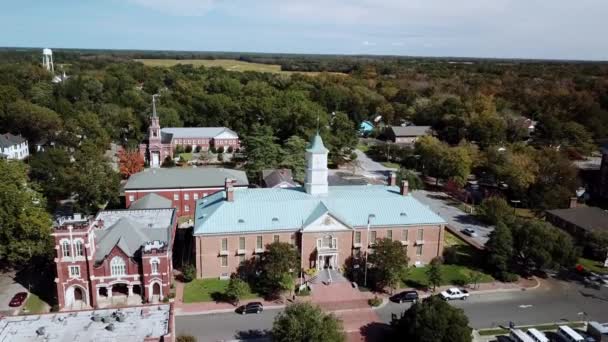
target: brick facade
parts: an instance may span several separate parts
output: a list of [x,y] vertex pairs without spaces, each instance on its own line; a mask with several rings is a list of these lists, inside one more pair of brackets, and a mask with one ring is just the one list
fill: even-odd
[[[258,252],[264,251],[266,245],[273,242],[275,236],[279,236],[279,241],[294,243],[301,254],[301,266],[303,270],[318,267],[322,267],[326,265],[318,265],[318,253],[337,254],[336,267],[340,268],[344,267],[346,260],[352,256],[363,255],[371,249],[368,239],[366,227],[356,227],[355,229],[344,231],[303,232],[296,230],[288,232],[267,232],[256,234],[209,235],[195,236],[195,247],[197,278],[208,278],[227,277],[236,271],[241,261],[245,259],[250,259],[256,252],[258,235],[262,237],[264,248]],[[431,226],[374,227],[369,230],[370,241],[375,231],[376,239],[389,237],[389,231],[392,232],[392,239],[401,242],[407,250],[407,254],[411,265],[426,264],[435,257],[442,255],[444,244],[444,229],[443,225]],[[329,236],[335,238],[337,243],[337,250],[317,250],[317,240]],[[245,249],[240,251],[239,241],[241,237],[245,239]],[[227,249],[222,251],[222,239],[227,240]],[[360,233],[360,243],[355,243],[358,233]],[[418,239],[420,230],[422,233],[422,239]],[[225,258],[226,264],[222,266],[223,258]]]
[[[177,222],[175,214],[172,220],[171,239],[168,246],[157,248],[153,243],[142,241],[143,246],[134,257],[130,257],[125,254],[118,244],[109,252],[101,262],[94,262],[97,249],[95,239],[96,233],[104,224],[91,218],[63,222],[56,226],[52,234],[55,244],[56,286],[59,309],[64,310],[107,307],[112,305],[137,304],[162,301],[169,293],[172,276],[172,244]],[[112,274],[112,260],[124,263],[124,271],[117,275]],[[127,301],[117,302],[112,300],[113,295],[117,299],[123,297]]]

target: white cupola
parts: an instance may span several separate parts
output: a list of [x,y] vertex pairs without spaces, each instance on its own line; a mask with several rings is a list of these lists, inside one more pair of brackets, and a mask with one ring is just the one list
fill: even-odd
[[309,147],[306,151],[306,157],[307,165],[305,183],[305,189],[308,194],[315,195],[325,195],[328,191],[328,175],[327,158],[329,150],[324,145],[321,136],[317,133],[313,138]]

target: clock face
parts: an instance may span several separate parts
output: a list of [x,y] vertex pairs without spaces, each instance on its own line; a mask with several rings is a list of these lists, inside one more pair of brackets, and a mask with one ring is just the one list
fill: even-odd
[[324,220],[323,224],[326,225],[332,225],[333,223],[333,219],[332,221],[331,217],[327,216]]

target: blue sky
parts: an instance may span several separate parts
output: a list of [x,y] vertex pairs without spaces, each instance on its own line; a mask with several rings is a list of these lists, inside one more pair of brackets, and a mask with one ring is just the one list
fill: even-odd
[[428,56],[505,57],[608,60],[608,1],[603,0],[310,0],[54,0],[0,0],[0,46],[26,46],[60,48],[93,48],[272,52],[346,54],[384,54]]

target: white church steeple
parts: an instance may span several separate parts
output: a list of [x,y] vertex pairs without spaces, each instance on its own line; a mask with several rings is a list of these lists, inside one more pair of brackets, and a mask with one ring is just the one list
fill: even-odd
[[306,151],[306,157],[307,165],[305,183],[305,189],[308,194],[315,195],[323,195],[328,193],[328,170],[327,163],[328,149],[325,148],[321,136],[317,133],[313,138],[309,147]]

